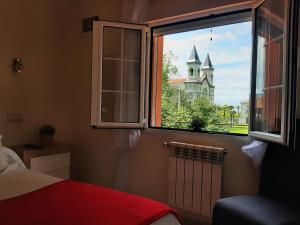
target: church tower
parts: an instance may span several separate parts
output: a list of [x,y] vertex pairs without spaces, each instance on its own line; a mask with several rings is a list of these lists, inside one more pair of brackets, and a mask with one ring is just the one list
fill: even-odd
[[204,79],[206,76],[209,83],[210,88],[209,89],[209,97],[208,95],[209,100],[213,102],[214,100],[214,87],[215,89],[213,82],[213,76],[214,68],[213,68],[211,60],[209,54],[207,54],[206,58],[201,68],[201,77]]
[[213,85],[213,76],[214,68],[213,68],[211,60],[209,54],[207,54],[206,58],[201,68],[203,78],[205,76],[207,76],[207,78],[211,85]]
[[199,80],[200,78],[200,72],[201,62],[198,55],[195,45],[194,45],[191,53],[189,58],[187,62],[188,68],[188,76],[189,80]]

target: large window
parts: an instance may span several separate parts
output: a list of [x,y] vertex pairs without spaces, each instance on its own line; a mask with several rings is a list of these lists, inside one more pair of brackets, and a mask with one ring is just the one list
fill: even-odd
[[192,131],[250,135],[266,140],[288,144],[288,136],[293,134],[290,129],[293,122],[292,109],[295,104],[291,96],[296,95],[292,86],[295,75],[295,62],[296,53],[293,38],[296,34],[293,24],[296,17],[293,8],[297,5],[295,0],[258,0],[249,9],[236,12],[228,12],[182,22],[149,27],[142,25],[129,24],[100,21],[94,23],[93,38],[93,63],[91,123],[93,127],[102,128],[145,128],[149,127]]
[[153,30],[153,62],[153,72],[152,107],[156,109],[152,111],[151,127],[178,129],[239,134],[248,134],[250,94],[251,58],[252,42],[252,30],[251,11],[217,17],[162,27]]

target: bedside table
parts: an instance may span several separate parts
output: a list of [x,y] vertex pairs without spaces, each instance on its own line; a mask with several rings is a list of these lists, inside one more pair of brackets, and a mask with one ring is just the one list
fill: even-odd
[[50,175],[56,177],[64,179],[70,179],[70,155],[71,145],[67,144],[59,143],[55,143],[51,146],[42,148],[43,149],[36,149],[30,148],[23,146],[13,146],[9,147],[18,154],[18,155],[23,161],[27,168],[32,170]]

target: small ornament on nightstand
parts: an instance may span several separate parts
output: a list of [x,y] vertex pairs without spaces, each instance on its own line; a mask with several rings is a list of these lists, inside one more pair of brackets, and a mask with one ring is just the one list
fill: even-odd
[[54,137],[54,133],[55,135],[56,130],[53,126],[46,124],[40,128],[39,135],[40,142],[41,146],[45,147],[53,145]]

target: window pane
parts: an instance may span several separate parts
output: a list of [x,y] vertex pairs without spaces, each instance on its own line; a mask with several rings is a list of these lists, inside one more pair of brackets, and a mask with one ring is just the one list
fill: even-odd
[[139,30],[125,29],[124,32],[124,59],[135,60],[140,60],[141,52],[141,31]]
[[102,122],[120,122],[120,104],[121,98],[120,93],[102,92],[102,99],[101,116]]
[[102,89],[107,90],[121,90],[121,63],[120,61],[108,60],[103,60],[102,63],[103,72],[102,73]]
[[122,50],[121,52],[122,46],[122,35],[123,29],[120,28],[110,27],[105,26],[103,30],[103,42],[105,43],[103,46],[103,57],[116,58],[121,58],[121,56]]
[[140,93],[141,71],[141,42],[142,34],[141,30],[130,29],[109,27],[105,26],[103,31],[104,38],[102,64],[102,103],[101,107],[102,117],[102,122],[129,123],[139,123],[140,107]]
[[123,76],[122,87],[123,91],[130,91],[138,93],[139,92],[140,84],[140,63],[134,62],[124,62],[123,69]]
[[132,123],[136,123],[139,122],[139,110],[140,106],[139,101],[139,96],[138,94],[126,93],[122,95],[122,122]]
[[287,8],[287,1],[283,0],[268,0],[257,9],[256,26],[257,27],[256,34],[257,45],[256,68],[256,79],[255,102],[253,130],[275,134],[281,134],[282,97],[283,79],[284,72],[283,68],[284,62],[283,53],[285,22],[285,12]]

